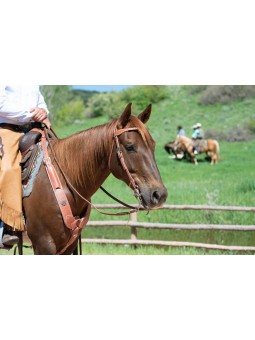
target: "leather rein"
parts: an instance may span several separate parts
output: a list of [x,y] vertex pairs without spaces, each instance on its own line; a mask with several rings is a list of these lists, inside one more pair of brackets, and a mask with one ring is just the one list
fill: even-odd
[[[72,185],[64,173],[56,157],[50,141],[46,126],[44,130],[40,130],[42,137],[40,143],[44,157],[44,165],[61,212],[66,227],[71,230],[71,237],[67,243],[57,254],[59,255],[65,252],[65,250],[77,240],[83,227],[87,224],[90,215],[91,207],[92,205],[100,214],[111,215],[129,215],[140,210],[141,200],[141,195],[138,187],[128,169],[121,150],[118,137],[124,133],[130,131],[138,131],[141,135],[144,141],[146,142],[145,138],[142,132],[137,128],[115,129],[113,136],[113,141],[108,162],[108,167],[110,171],[110,164],[112,156],[114,144],[116,145],[116,149],[117,155],[123,169],[126,173],[130,181],[129,186],[133,189],[135,197],[138,199],[139,203],[138,207],[132,206],[123,202],[112,195],[101,186],[100,188],[110,197],[124,206],[133,210],[129,212],[109,213],[102,212],[98,209],[88,200],[81,195]],[[81,198],[88,203],[86,214],[83,218],[78,218],[73,216],[70,205],[55,168],[48,153],[47,142],[51,149],[54,159],[67,183],[75,192]]]

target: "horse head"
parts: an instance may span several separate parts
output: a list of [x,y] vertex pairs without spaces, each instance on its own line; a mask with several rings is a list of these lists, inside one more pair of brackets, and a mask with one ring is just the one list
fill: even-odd
[[175,141],[171,141],[167,143],[164,145],[164,147],[165,151],[169,154],[173,153],[174,155],[176,154],[175,145]]
[[113,144],[109,162],[109,166],[111,171],[115,177],[123,181],[128,185],[132,187],[136,195],[138,195],[143,205],[147,209],[157,208],[163,204],[167,197],[167,191],[163,183],[157,166],[155,160],[154,151],[155,153],[155,143],[153,139],[145,125],[149,119],[151,114],[151,104],[141,113],[136,117],[131,114],[131,104],[128,104],[124,111],[116,123],[116,127],[114,136],[115,146]]

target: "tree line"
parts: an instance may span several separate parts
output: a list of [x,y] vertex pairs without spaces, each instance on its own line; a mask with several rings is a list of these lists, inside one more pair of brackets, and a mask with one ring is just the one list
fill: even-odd
[[156,103],[168,97],[169,95],[168,86],[163,85],[139,86],[130,87],[120,92],[99,93],[94,91],[74,90],[71,86],[63,85],[45,85],[40,87],[51,114],[51,121],[58,125],[67,124],[82,121],[88,118],[107,115],[111,119],[117,117],[123,110],[127,103],[132,102],[134,110],[140,111],[141,110],[150,103]]
[[[41,89],[51,114],[51,119],[54,124],[59,125],[78,123],[92,117],[107,116],[111,119],[117,117],[123,110],[127,103],[132,102],[134,111],[139,112],[145,108],[150,103],[154,104],[166,99],[170,99],[171,94],[167,85],[139,85],[128,88],[120,92],[101,93],[94,91],[74,90],[71,86],[65,85],[43,85]],[[255,97],[255,86],[251,85],[194,85],[185,87],[187,90],[187,95],[199,94],[198,105],[213,105],[219,103],[228,103],[239,100],[245,100],[250,97]],[[251,118],[250,125],[250,129],[255,131],[255,120]]]

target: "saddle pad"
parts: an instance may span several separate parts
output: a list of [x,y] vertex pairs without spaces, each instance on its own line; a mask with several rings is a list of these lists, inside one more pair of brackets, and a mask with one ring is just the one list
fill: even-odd
[[43,158],[43,154],[42,149],[40,143],[39,145],[39,152],[37,157],[35,161],[34,162],[34,166],[28,181],[26,185],[22,184],[22,198],[27,197],[31,194],[33,187],[34,182],[37,175],[39,171]]
[[203,148],[207,147],[207,140],[201,140],[199,144],[199,147],[205,147]]

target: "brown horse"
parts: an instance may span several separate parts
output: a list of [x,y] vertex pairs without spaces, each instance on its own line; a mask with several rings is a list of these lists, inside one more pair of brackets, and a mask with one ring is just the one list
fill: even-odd
[[[200,140],[199,143],[198,147],[199,153],[206,153],[207,155],[211,160],[211,164],[216,164],[220,159],[220,153],[219,144],[216,140],[210,139],[206,140]],[[194,142],[193,140],[189,138],[184,136],[180,136],[179,138],[178,136],[175,142],[176,148],[183,148],[187,153],[189,156],[191,161],[195,163],[197,165],[198,163],[196,157],[194,153]]]
[[[73,216],[83,217],[90,214],[90,200],[93,195],[111,173],[117,178],[123,181],[128,185],[133,181],[137,187],[142,205],[148,210],[157,208],[165,202],[167,195],[167,191],[163,184],[156,164],[154,155],[155,143],[144,124],[148,121],[151,113],[151,104],[137,117],[131,115],[131,104],[128,104],[121,116],[110,123],[85,130],[63,139],[56,139],[52,144],[52,152],[49,151],[70,205]],[[64,248],[70,238],[70,231],[65,225],[47,175],[44,164],[42,164],[34,184],[33,190],[30,196],[23,199],[24,213],[28,235],[31,240],[33,248],[35,254],[58,254]],[[62,253],[71,254],[77,245],[77,240]],[[119,148],[128,170],[123,169],[123,165],[117,154]],[[116,144],[113,137],[115,133],[117,140]],[[61,167],[65,175],[59,170]],[[55,164],[57,159],[59,164]]]
[[171,155],[171,152],[174,155],[175,159],[180,160],[187,156],[185,151],[186,151],[183,145],[180,145],[177,147],[176,141],[170,141],[164,145],[164,149],[165,149],[167,153]]

